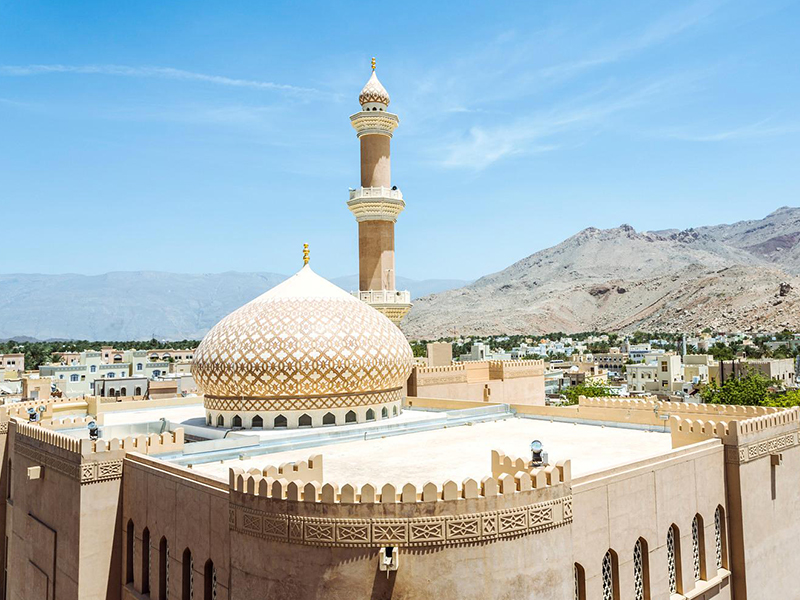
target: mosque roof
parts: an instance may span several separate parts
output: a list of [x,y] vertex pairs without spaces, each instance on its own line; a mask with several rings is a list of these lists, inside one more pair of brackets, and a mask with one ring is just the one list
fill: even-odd
[[[303,407],[303,399],[325,396],[344,396],[384,392],[402,387],[412,368],[413,355],[405,336],[390,320],[373,308],[318,275],[306,264],[297,274],[228,315],[211,329],[196,350],[192,370],[195,380],[207,398],[266,399],[288,399],[287,409]],[[348,399],[342,398],[342,406],[347,405]]]

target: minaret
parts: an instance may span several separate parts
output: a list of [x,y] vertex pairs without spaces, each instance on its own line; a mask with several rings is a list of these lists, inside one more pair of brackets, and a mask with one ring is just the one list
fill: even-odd
[[361,111],[349,117],[360,141],[361,167],[361,187],[351,191],[348,206],[358,222],[359,240],[359,286],[358,297],[384,314],[394,322],[399,323],[411,308],[409,291],[396,291],[395,273],[394,224],[405,205],[401,191],[391,184],[390,143],[394,129],[400,124],[397,115],[387,112],[390,98],[375,74],[375,59],[372,58],[372,75],[359,95]]

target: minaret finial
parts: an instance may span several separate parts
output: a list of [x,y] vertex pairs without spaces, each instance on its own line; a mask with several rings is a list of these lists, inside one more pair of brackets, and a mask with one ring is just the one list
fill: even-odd
[[303,261],[304,265],[308,265],[310,258],[310,254],[309,247],[307,243],[305,243],[303,249]]
[[371,63],[372,71],[375,71],[376,69],[376,61],[375,57],[372,57]]

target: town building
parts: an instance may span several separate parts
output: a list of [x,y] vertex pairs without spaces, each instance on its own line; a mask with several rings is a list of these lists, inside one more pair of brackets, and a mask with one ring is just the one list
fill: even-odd
[[722,361],[716,362],[709,366],[709,379],[719,384],[731,378],[739,378],[753,372],[759,373],[770,379],[774,380],[785,387],[796,387],[795,359],[787,358],[785,359],[738,359],[730,361]]
[[25,355],[22,353],[11,353],[7,354],[0,354],[0,371],[12,374],[18,374],[25,371]]

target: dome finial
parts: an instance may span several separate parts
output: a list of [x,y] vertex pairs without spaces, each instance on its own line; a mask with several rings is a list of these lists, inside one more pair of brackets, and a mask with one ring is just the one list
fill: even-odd
[[309,264],[310,256],[309,245],[306,243],[304,243],[303,252],[303,261],[304,265],[308,265]]
[[375,71],[376,69],[376,58],[374,57],[372,57],[371,63],[372,71]]

